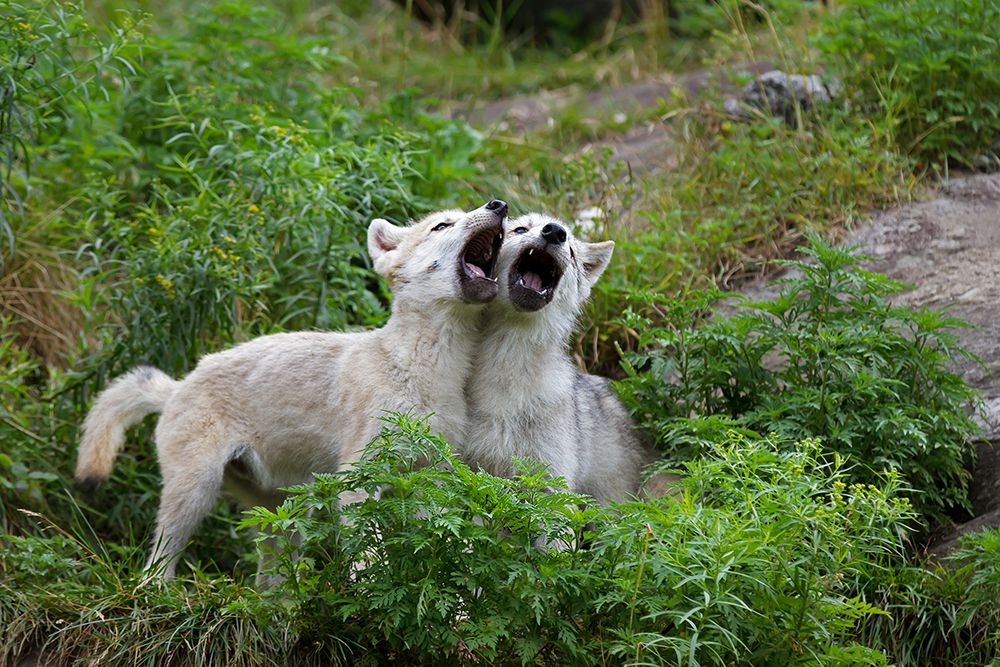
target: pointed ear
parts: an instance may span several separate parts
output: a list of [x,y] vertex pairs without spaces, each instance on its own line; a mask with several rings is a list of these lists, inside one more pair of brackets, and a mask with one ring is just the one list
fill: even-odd
[[605,241],[597,243],[585,243],[581,244],[581,259],[584,275],[589,284],[593,285],[608,266],[614,249],[614,241]]
[[409,228],[396,226],[386,220],[378,218],[373,220],[369,225],[367,238],[368,244],[368,251],[376,270],[385,276],[384,269],[388,260],[387,255],[396,250],[409,231]]

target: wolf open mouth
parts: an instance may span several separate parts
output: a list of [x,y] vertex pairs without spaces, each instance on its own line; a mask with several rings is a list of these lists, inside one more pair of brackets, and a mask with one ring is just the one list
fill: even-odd
[[477,233],[468,241],[459,258],[459,272],[466,300],[474,302],[485,302],[491,300],[497,294],[496,269],[496,262],[503,237],[502,228],[492,226]]
[[531,311],[538,310],[551,302],[556,287],[562,275],[562,270],[556,260],[547,250],[539,248],[529,248],[523,252],[512,267],[509,278],[511,301],[518,309]]
[[495,279],[494,273],[496,256],[502,241],[502,235],[493,230],[485,230],[475,235],[466,245],[461,258],[463,271],[468,278],[484,278]]

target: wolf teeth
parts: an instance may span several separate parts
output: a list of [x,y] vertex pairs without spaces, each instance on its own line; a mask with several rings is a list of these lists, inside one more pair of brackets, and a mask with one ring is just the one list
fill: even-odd
[[528,256],[530,256],[532,255],[534,250],[533,249],[529,249],[528,254]]

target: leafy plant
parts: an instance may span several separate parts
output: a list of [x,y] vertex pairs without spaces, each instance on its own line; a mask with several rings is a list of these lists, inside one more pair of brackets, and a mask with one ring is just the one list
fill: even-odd
[[[893,151],[883,128],[831,111],[808,118],[805,128],[790,128],[779,119],[762,118],[750,123],[736,123],[712,116],[690,115],[677,119],[677,169],[657,177],[663,181],[631,202],[630,223],[621,222],[622,213],[608,206],[607,233],[617,244],[611,271],[597,283],[588,319],[596,323],[585,330],[582,341],[593,348],[584,358],[592,364],[603,358],[605,375],[618,372],[612,365],[615,344],[629,351],[637,346],[636,329],[620,325],[626,294],[640,284],[655,293],[670,293],[717,284],[730,288],[758,274],[765,261],[790,254],[807,233],[850,226],[870,210],[908,196],[915,186],[905,160]],[[627,180],[608,176],[619,189]]]
[[88,26],[80,6],[70,3],[40,2],[20,2],[5,0],[0,6],[0,42],[4,45],[0,53],[0,151],[4,152],[0,183],[0,235],[7,243],[0,250],[0,276],[14,251],[14,222],[10,214],[21,215],[28,186],[31,149],[33,145],[64,133],[71,118],[87,107],[92,96],[107,95],[111,80],[117,78],[118,86],[133,66],[121,53],[135,38],[135,21],[127,14],[109,27],[109,35],[100,37]]
[[[399,660],[509,664],[603,664],[608,662],[730,664],[737,656],[751,664],[851,656],[864,664],[883,664],[880,655],[851,641],[856,622],[877,611],[852,593],[900,555],[901,527],[910,513],[906,501],[893,498],[898,481],[891,474],[880,487],[846,484],[839,466],[819,461],[820,445],[814,441],[784,445],[730,434],[705,452],[705,458],[685,464],[677,498],[580,511],[574,506],[585,499],[561,491],[548,493],[543,469],[526,464],[520,475],[508,481],[470,470],[421,422],[395,415],[367,457],[348,473],[320,477],[275,512],[256,509],[247,524],[286,536],[271,565],[287,578],[275,596],[294,609],[306,638],[321,642],[335,617],[352,633],[342,639]],[[381,497],[335,509],[337,498],[346,490],[382,491]]]
[[[911,516],[907,501],[896,497],[899,478],[891,473],[876,486],[848,485],[843,468],[824,457],[818,441],[794,443],[729,434],[707,448],[702,459],[684,464],[676,496],[600,509],[554,486],[541,467],[524,461],[519,476],[507,480],[469,469],[421,419],[394,414],[356,467],[293,490],[290,500],[275,510],[253,509],[243,526],[257,528],[272,572],[285,578],[277,588],[263,595],[225,577],[211,580],[195,569],[193,580],[162,583],[139,580],[142,546],[97,542],[84,521],[69,530],[33,514],[46,533],[4,538],[7,556],[0,563],[0,660],[8,661],[29,646],[63,659],[122,661],[147,660],[192,666],[211,656],[228,664],[427,664],[622,664],[887,664],[883,655],[854,641],[859,624],[881,613],[860,595],[901,554],[903,527]],[[357,488],[381,495],[337,508],[341,493]]]
[[958,549],[943,559],[892,567],[878,583],[878,599],[888,614],[868,619],[862,630],[866,643],[880,645],[901,665],[995,665],[1000,657],[1000,604],[1000,582],[998,576],[1000,561],[1000,530],[988,529],[961,537]]
[[[394,415],[363,461],[344,474],[317,476],[317,483],[296,490],[294,498],[273,513],[257,508],[244,524],[259,528],[261,536],[280,531],[288,536],[272,567],[287,578],[277,597],[291,600],[301,617],[302,631],[322,642],[332,617],[351,629],[350,642],[398,660],[483,660],[526,664],[553,651],[570,656],[582,654],[586,641],[574,619],[594,582],[584,568],[576,567],[580,551],[543,548],[538,543],[573,543],[591,514],[574,509],[584,499],[563,491],[549,492],[550,482],[537,464],[523,464],[521,475],[509,481],[471,470],[448,451],[447,444],[429,432],[425,422]],[[336,509],[339,494],[359,488],[381,497]]]
[[793,272],[782,283],[781,295],[762,301],[746,302],[738,313],[693,326],[703,313],[725,295],[715,292],[685,303],[646,294],[669,326],[652,326],[650,319],[632,311],[625,323],[640,332],[641,351],[624,355],[628,378],[618,385],[638,422],[656,434],[659,444],[672,455],[687,458],[699,453],[705,428],[709,434],[730,423],[762,433],[775,432],[788,439],[820,437],[831,450],[851,460],[851,479],[866,483],[884,471],[897,470],[915,506],[927,519],[945,520],[949,511],[967,509],[968,473],[965,466],[972,454],[971,441],[979,429],[964,410],[978,397],[950,367],[951,361],[968,355],[958,345],[953,329],[963,324],[940,311],[894,307],[886,299],[904,286],[858,267],[863,258],[814,238],[802,249],[809,259],[780,262]]
[[976,156],[987,151],[1000,135],[1000,6],[979,0],[911,1],[848,0],[827,17],[815,42],[845,81],[848,91],[863,106],[875,107],[896,121],[896,141],[905,150],[933,163],[946,158],[970,166]]

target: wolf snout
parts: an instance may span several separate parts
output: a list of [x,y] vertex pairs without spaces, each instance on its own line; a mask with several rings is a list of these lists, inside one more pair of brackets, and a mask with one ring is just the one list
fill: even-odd
[[564,243],[567,238],[567,232],[565,228],[558,224],[554,223],[548,223],[542,228],[541,233],[542,238],[547,242],[556,245]]
[[506,217],[508,213],[508,204],[502,200],[497,199],[493,199],[485,205],[486,209],[494,212],[501,217]]

